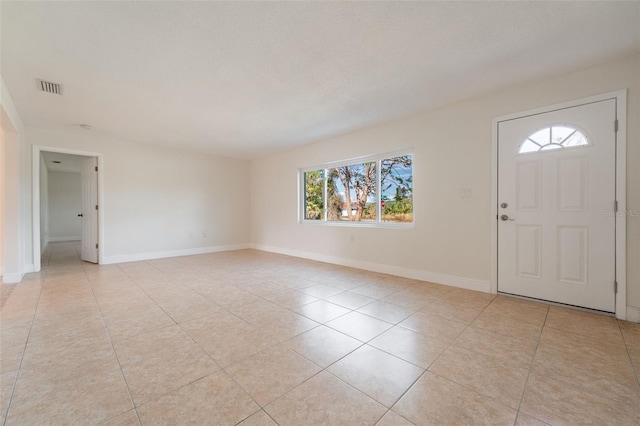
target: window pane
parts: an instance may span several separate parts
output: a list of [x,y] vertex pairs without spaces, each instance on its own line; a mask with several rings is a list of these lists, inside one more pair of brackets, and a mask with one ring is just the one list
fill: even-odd
[[563,141],[572,134],[576,132],[576,129],[570,127],[564,126],[552,126],[552,142],[558,144],[562,144]]
[[[578,130],[572,127],[564,125],[549,127],[537,131],[526,139],[520,146],[519,151],[520,155],[539,151],[548,151],[574,147],[585,146],[589,145],[588,141],[585,135]],[[551,137],[544,136],[551,135]]]
[[376,162],[368,162],[334,168],[329,170],[327,191],[328,203],[328,213],[327,218],[331,221],[376,222]]
[[409,223],[413,222],[413,187],[412,164],[412,155],[408,155],[382,160],[381,165],[381,200],[382,222],[402,222]]
[[305,197],[305,211],[304,218],[307,220],[324,220],[324,170],[308,171],[304,173]]
[[581,132],[577,131],[576,132],[566,139],[562,144],[564,147],[572,147],[577,146],[588,145],[588,143],[585,137]]
[[535,152],[539,150],[540,146],[533,142],[529,139],[526,139],[522,144],[520,148],[519,153],[526,153]]
[[546,145],[551,142],[551,131],[549,127],[542,129],[529,136],[529,138],[539,145],[542,146]]

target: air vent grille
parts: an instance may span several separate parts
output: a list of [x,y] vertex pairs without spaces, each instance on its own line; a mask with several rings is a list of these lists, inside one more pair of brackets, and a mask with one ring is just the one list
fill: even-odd
[[38,79],[37,81],[38,87],[38,89],[44,92],[54,94],[62,95],[63,86],[59,84],[42,80]]

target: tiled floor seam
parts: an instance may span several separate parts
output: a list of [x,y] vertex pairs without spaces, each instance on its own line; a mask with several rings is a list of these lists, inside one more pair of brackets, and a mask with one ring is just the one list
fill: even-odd
[[[444,348],[444,349],[424,370],[407,388],[391,405],[380,419],[378,419],[378,423],[384,416],[388,411],[392,411],[394,406],[414,387],[416,383],[420,380],[429,372],[430,372],[429,368],[445,353],[466,330],[471,326],[471,324],[467,324],[464,330]],[[388,354],[393,356],[418,367],[424,368],[403,359],[392,354]],[[404,418],[401,414],[397,413],[394,410],[394,413]],[[451,381],[448,377],[443,379]],[[379,403],[384,406],[385,405],[376,400]],[[401,326],[397,325],[398,327],[405,328]],[[425,334],[417,332],[423,335]],[[372,338],[369,342],[373,340]],[[384,351],[382,352],[389,353]]]
[[379,425],[379,424],[386,415],[390,412],[406,421],[408,424],[416,426],[414,425],[416,424],[412,422],[405,417],[398,413],[397,413],[390,408],[388,408],[385,412],[380,419],[378,419],[374,425],[375,426]]
[[114,345],[113,340],[105,319],[101,308],[92,286],[88,285],[93,295],[96,304],[100,313],[101,320],[103,324],[104,328],[106,332],[117,363],[128,393],[131,404],[134,409],[137,419],[140,425],[142,424],[141,420],[137,411],[135,402],[133,398],[131,390],[125,374],[124,373],[120,360]]
[[[162,328],[172,327],[176,325],[199,347],[214,363],[220,367],[220,370],[215,371],[222,371],[238,386],[244,391],[246,395],[254,401],[261,409],[263,408],[234,378],[227,372],[225,368],[220,365],[188,332],[184,330],[180,323],[177,323],[152,297],[140,286],[135,278],[131,278],[135,285],[143,291],[164,313],[170,317],[175,324]],[[162,397],[178,390],[182,388],[198,381],[215,373],[215,372],[198,378],[188,383],[181,386],[176,389],[172,389],[168,391],[164,394],[157,397],[156,400]],[[237,315],[225,308],[221,307],[223,309],[227,312],[233,315],[245,323],[250,325],[249,323]],[[152,401],[147,401],[139,405],[141,406]],[[134,407],[136,408],[139,406],[134,403]],[[138,415],[138,420],[142,423]],[[146,333],[141,333],[137,335],[145,334]],[[138,414],[136,409],[136,416]],[[152,331],[157,331],[157,329]],[[277,343],[274,343],[275,346]]]
[[[640,385],[640,365],[635,365],[629,351],[629,345],[620,325],[620,321],[616,320],[616,323],[621,334],[625,347],[625,351],[629,360],[636,377],[639,387]],[[640,342],[637,343],[640,345]]]
[[[230,373],[226,371],[226,369],[221,367],[221,370],[249,397],[260,409],[256,411],[264,410],[266,413],[265,406],[261,405]],[[288,391],[284,394],[267,404],[268,405],[274,402],[287,394],[297,387],[296,385],[294,388]],[[255,412],[251,414],[252,416]],[[307,381],[305,380],[303,383]]]
[[[466,325],[465,329],[460,332],[456,338],[452,340],[442,352],[435,358],[425,370],[405,391],[394,403],[390,408],[390,411],[413,387],[414,385],[428,373],[434,374],[443,379],[449,381],[465,388],[473,392],[484,396],[506,407],[511,408],[492,397],[481,393],[467,386],[440,375],[430,370],[431,367],[446,353],[448,349],[452,347],[459,338],[464,334],[466,330],[472,327],[473,321]],[[480,311],[480,312],[476,317],[486,310],[490,303]],[[514,424],[517,419],[517,414],[518,410],[516,410],[516,417],[514,420]],[[397,414],[394,410],[395,415]]]
[[245,421],[250,418],[254,415],[260,412],[264,412],[275,424],[279,426],[279,424],[267,411],[262,408],[259,409],[252,413],[235,424],[234,426],[239,426]]
[[16,375],[11,391],[11,395],[8,402],[4,420],[3,426],[6,426],[9,418],[9,415],[13,398],[15,392],[22,368],[24,357],[31,333],[40,301],[41,300],[42,292],[44,286],[44,282],[40,288],[38,295],[38,301],[36,302],[36,306],[33,313],[29,327],[29,331],[24,346],[22,350],[22,354],[20,358],[20,362],[18,366]]
[[155,303],[157,307],[169,317],[174,323],[174,326],[178,324],[176,320],[164,309],[160,305],[142,286],[138,284],[138,283],[135,279],[131,279],[134,283],[149,299]]
[[[523,390],[517,410],[518,414],[524,411],[521,411],[522,404],[526,393],[528,384],[530,379],[537,353],[542,337],[546,324],[547,319],[549,314],[549,309],[547,309],[540,333],[537,340],[535,349],[529,367],[529,369]],[[528,413],[524,413],[533,417],[535,417]],[[517,415],[516,420],[517,422]]]

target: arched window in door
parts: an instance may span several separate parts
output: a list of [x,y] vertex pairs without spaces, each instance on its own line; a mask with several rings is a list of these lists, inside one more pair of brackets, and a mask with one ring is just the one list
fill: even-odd
[[589,142],[587,136],[579,130],[573,127],[566,125],[554,125],[536,131],[521,143],[519,149],[519,154],[524,154],[559,149],[570,148],[582,146],[588,146]]

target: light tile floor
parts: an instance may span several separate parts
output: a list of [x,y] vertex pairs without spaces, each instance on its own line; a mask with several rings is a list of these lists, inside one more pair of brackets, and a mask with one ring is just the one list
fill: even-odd
[[594,314],[515,299],[249,250],[103,266],[79,262],[75,243],[53,243],[43,257],[43,272],[29,275],[20,285],[2,285],[0,385],[1,422],[7,425],[70,424],[136,425],[141,424],[301,425],[544,424],[640,425],[640,325]]

